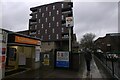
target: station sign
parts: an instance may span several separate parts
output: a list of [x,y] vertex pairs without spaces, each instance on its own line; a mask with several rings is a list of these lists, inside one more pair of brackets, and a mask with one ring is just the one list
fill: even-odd
[[66,17],[66,27],[73,27],[73,17]]
[[38,40],[36,40],[28,38],[17,36],[15,36],[15,42],[28,44],[40,45],[42,43]]
[[56,56],[56,67],[63,67],[68,68],[69,66],[69,52],[67,51],[57,51]]

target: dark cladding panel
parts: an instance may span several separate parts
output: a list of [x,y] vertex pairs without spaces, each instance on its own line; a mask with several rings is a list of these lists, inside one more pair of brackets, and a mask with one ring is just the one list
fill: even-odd
[[11,34],[8,34],[8,43],[14,43],[15,41],[15,35]]

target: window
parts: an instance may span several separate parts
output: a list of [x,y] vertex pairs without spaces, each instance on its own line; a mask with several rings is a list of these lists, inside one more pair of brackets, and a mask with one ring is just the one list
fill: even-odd
[[48,9],[48,7],[46,7],[46,12]]
[[62,14],[62,20],[64,20],[64,16]]
[[40,7],[39,12],[41,12],[41,8]]
[[41,22],[39,18],[39,24]]
[[51,16],[51,12],[49,12],[49,16]]
[[49,27],[51,27],[51,23],[49,23]]
[[64,8],[64,4],[61,4],[61,7]]
[[52,32],[54,33],[55,32],[53,27]]
[[35,29],[37,29],[37,25],[35,25]]
[[37,14],[35,15],[36,17],[37,19]]
[[56,35],[56,39],[59,39],[59,35],[57,33]]
[[49,41],[51,39],[51,35],[49,35]]
[[44,13],[42,13],[42,17],[44,17]]
[[32,28],[32,26],[30,26],[30,31]]
[[38,34],[40,34],[40,30],[38,30]]
[[47,33],[47,28],[45,31],[46,35]]
[[42,25],[42,29],[44,27],[43,23]]
[[59,14],[59,10],[57,10],[57,16]]
[[55,17],[53,15],[53,21],[55,21]]
[[53,10],[55,10],[55,5],[53,5]]
[[43,36],[41,36],[41,40],[43,40]]
[[59,22],[57,22],[57,28],[59,26]]
[[62,28],[62,32],[64,32],[64,28]]
[[46,21],[47,23],[47,19],[46,17]]

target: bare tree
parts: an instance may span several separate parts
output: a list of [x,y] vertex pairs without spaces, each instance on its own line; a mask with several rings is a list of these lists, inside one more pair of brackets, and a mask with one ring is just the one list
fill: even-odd
[[90,48],[88,49],[93,49],[94,47],[94,39],[96,35],[92,33],[87,33],[84,35],[83,36],[80,41],[80,42],[81,49]]

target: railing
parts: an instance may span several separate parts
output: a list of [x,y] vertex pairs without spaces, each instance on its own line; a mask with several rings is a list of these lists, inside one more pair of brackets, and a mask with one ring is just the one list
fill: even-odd
[[62,12],[62,14],[67,14],[65,13],[69,14],[67,13],[72,13],[72,11],[64,11],[66,12]]
[[[120,54],[110,54],[110,55],[106,53],[95,53],[95,54],[99,59],[99,60],[104,63],[102,64],[106,66],[106,69],[107,67],[113,76],[114,77],[120,79]],[[117,55],[117,56],[116,57],[116,55]]]

